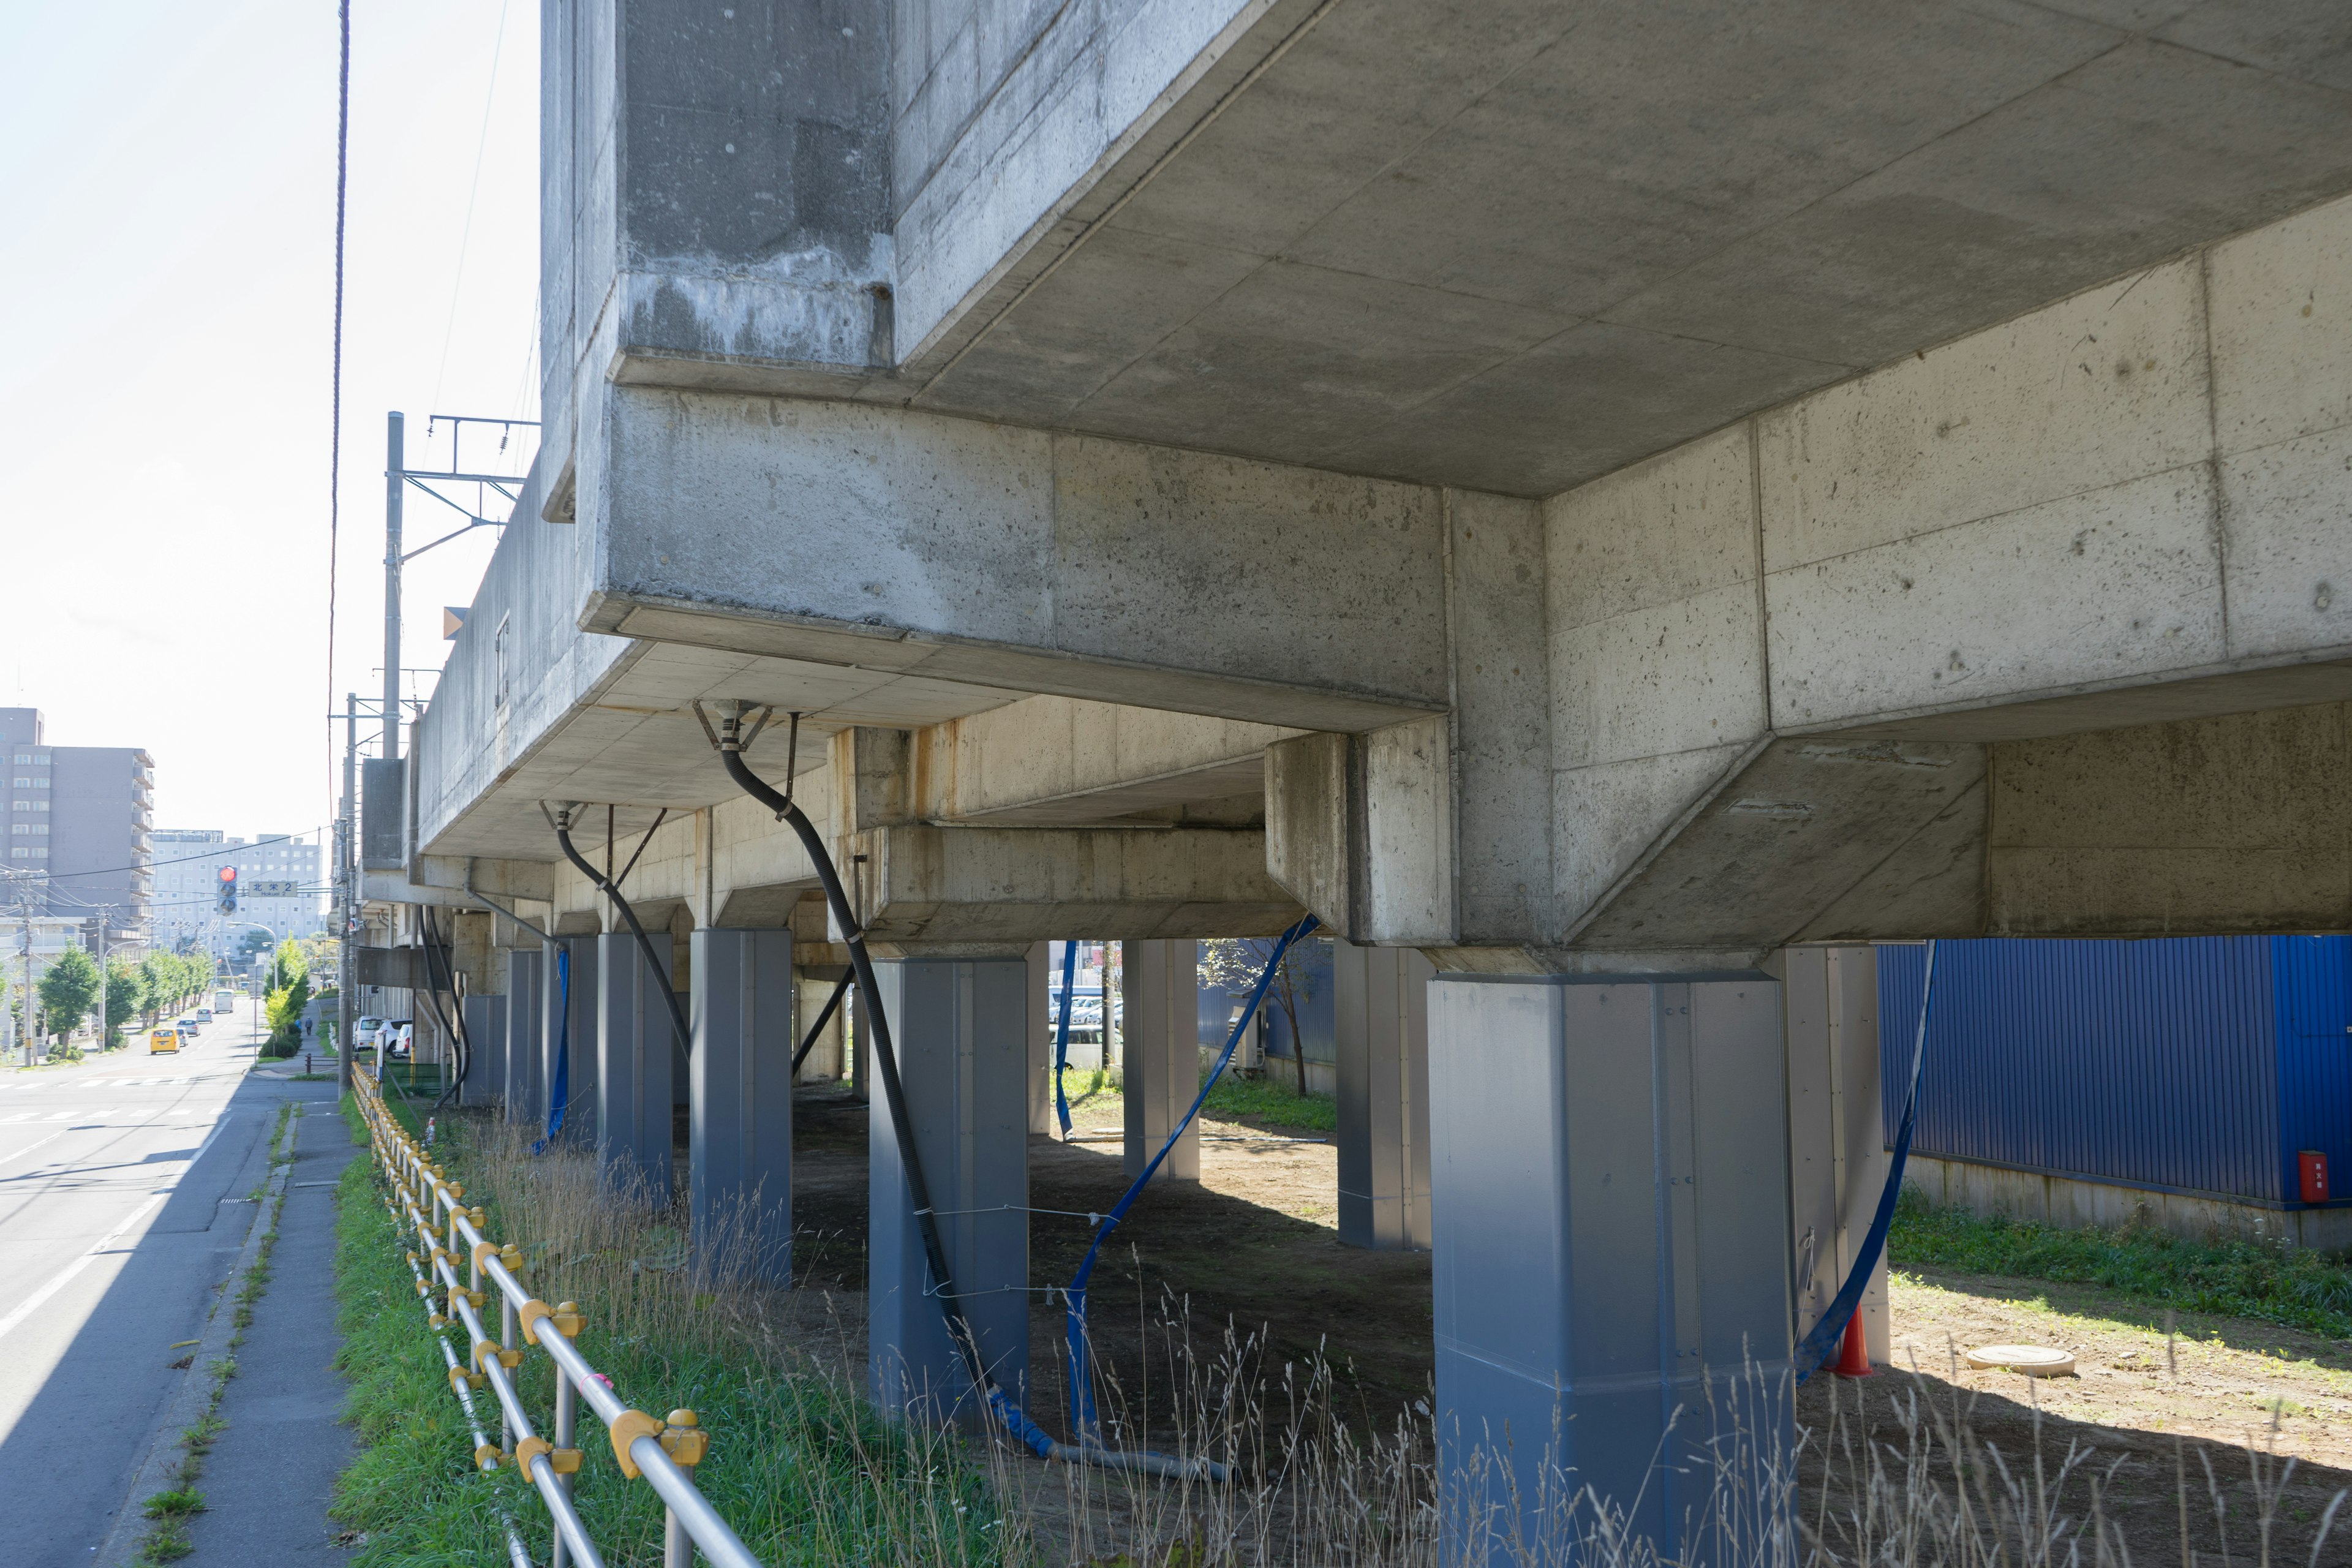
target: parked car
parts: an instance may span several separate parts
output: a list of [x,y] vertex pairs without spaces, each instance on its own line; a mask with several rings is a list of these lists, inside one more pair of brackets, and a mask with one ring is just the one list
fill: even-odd
[[394,1059],[406,1059],[412,1055],[414,1022],[404,1021],[387,1021],[383,1026],[390,1032],[386,1052],[387,1057]]
[[352,1032],[354,1044],[358,1048],[371,1048],[376,1042],[376,1035],[385,1023],[383,1018],[373,1016],[362,1016],[356,1020]]

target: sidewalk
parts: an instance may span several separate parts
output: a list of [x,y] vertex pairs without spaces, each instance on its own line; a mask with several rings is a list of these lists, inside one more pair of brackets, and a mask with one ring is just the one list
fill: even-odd
[[345,1563],[352,1552],[334,1543],[338,1529],[325,1515],[335,1479],[357,1450],[352,1434],[338,1422],[346,1386],[331,1364],[339,1345],[334,1289],[334,1187],[344,1168],[359,1152],[340,1112],[336,1086],[330,1082],[272,1086],[296,1104],[294,1153],[269,1263],[270,1277],[235,1353],[238,1371],[224,1388],[216,1414],[224,1426],[195,1484],[207,1506],[186,1522],[194,1563],[316,1564]]

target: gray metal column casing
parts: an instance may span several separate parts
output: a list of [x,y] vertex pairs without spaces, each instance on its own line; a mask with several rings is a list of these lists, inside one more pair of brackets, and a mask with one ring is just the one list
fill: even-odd
[[456,1102],[463,1106],[485,1107],[496,1104],[503,1094],[502,1076],[505,1037],[506,997],[499,994],[477,994],[465,997],[461,1003],[463,1029],[471,1053]]
[[543,1121],[543,1095],[538,1068],[543,1026],[545,957],[540,951],[518,948],[509,952],[508,1004],[503,1045],[503,1094],[506,1120],[527,1124]]
[[784,1286],[791,1279],[792,1058],[795,1048],[791,934],[785,930],[705,928],[690,934],[692,1002],[690,1015],[696,1034],[689,1071],[692,1134],[689,1159],[690,1224],[697,1263],[723,1278],[752,1278]]
[[1428,991],[1435,969],[1417,950],[1334,943],[1339,1236],[1344,1245],[1380,1249],[1428,1249],[1431,1241],[1429,1200]]
[[598,1123],[596,1086],[599,1041],[598,937],[591,936],[559,937],[559,946],[567,962],[560,968],[553,952],[545,962],[540,1076],[542,1121],[554,1111],[552,1098],[558,1079],[557,1052],[562,1046],[570,1058],[563,1075],[567,1103],[558,1142],[567,1145],[593,1146]]
[[[1748,1434],[1737,1451],[1790,1450],[1789,1207],[1780,987],[1771,980],[1445,976],[1430,984],[1434,1318],[1442,1466],[1449,1477],[1475,1472],[1475,1450],[1485,1449],[1486,1498],[1465,1497],[1459,1519],[1509,1506],[1505,1478],[1514,1475],[1527,1542],[1539,1542],[1563,1471],[1622,1510],[1640,1506],[1631,1528],[1671,1543],[1670,1523],[1702,1513],[1712,1478],[1709,1374],[1716,1405],[1737,1394]],[[1742,1380],[1752,1364],[1764,1386]]]
[[1042,942],[1033,944],[1026,956],[1030,1037],[1028,1067],[1029,1131],[1034,1135],[1052,1135],[1058,1128],[1053,1085],[1054,1032],[1050,1025],[1050,994],[1059,977],[1051,965],[1052,942]]
[[597,1152],[599,1171],[607,1182],[656,1206],[667,1204],[672,1191],[673,1023],[656,986],[667,984],[671,940],[667,932],[647,933],[662,972],[656,978],[631,933],[608,931],[598,938]]
[[[1124,1120],[1124,1173],[1129,1181],[1139,1178],[1199,1092],[1197,943],[1191,940],[1155,940],[1125,942],[1122,967],[1126,995],[1122,1097]],[[1188,1124],[1152,1178],[1157,1181],[1200,1181],[1200,1128],[1195,1121]]]
[[[1028,966],[1018,953],[1001,958],[912,958],[876,964],[880,1005],[890,1024],[910,1121],[951,1271],[982,1356],[1000,1383],[1020,1398],[1028,1370],[1027,1148]],[[979,1415],[936,1300],[886,1102],[878,1082],[870,1098],[869,1367],[873,1397],[886,1413],[928,1405],[970,1421]]]
[[[1871,947],[1800,947],[1784,951],[1793,1268],[1795,1279],[1795,1336],[1808,1332],[1850,1272],[1855,1249],[1870,1226],[1890,1163],[1881,1097],[1876,950]],[[1882,1250],[1860,1304],[1868,1353],[1881,1363],[1891,1358],[1885,1257]]]

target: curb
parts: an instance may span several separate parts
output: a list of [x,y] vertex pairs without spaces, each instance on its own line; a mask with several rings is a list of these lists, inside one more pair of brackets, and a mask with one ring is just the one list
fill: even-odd
[[163,1409],[110,1529],[89,1560],[95,1568],[133,1568],[149,1532],[144,1506],[155,1495],[175,1488],[181,1435],[201,1417],[212,1399],[214,1369],[229,1358],[229,1344],[237,1331],[233,1304],[256,1265],[265,1238],[273,1229],[292,1168],[290,1160],[302,1118],[298,1114],[289,1117],[288,1163],[276,1165],[270,1173],[263,1203],[257,1205],[247,1237],[220,1290],[190,1365]]

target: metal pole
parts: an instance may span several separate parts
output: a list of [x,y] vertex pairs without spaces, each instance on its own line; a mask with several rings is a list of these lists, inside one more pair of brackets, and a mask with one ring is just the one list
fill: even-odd
[[338,1071],[339,1089],[346,1094],[352,1091],[354,1047],[352,1037],[355,1022],[356,959],[354,945],[357,910],[359,906],[356,837],[357,818],[355,777],[357,737],[357,698],[347,692],[347,743],[342,773],[343,802],[341,855],[341,941],[339,948]]
[[[578,1396],[570,1378],[560,1365],[555,1368],[556,1391],[553,1441],[560,1450],[576,1447]],[[568,1544],[559,1533],[554,1542],[549,1568],[567,1568],[569,1557]],[[566,1496],[572,1496],[574,1477],[563,1474],[558,1482]]]
[[383,755],[388,761],[400,755],[401,568],[404,464],[404,415],[396,411],[387,415],[387,461],[383,701]]
[[111,1034],[108,1017],[106,957],[107,927],[111,906],[99,907],[97,931],[97,963],[100,983],[98,996],[99,1048],[102,1052],[111,1046]]

